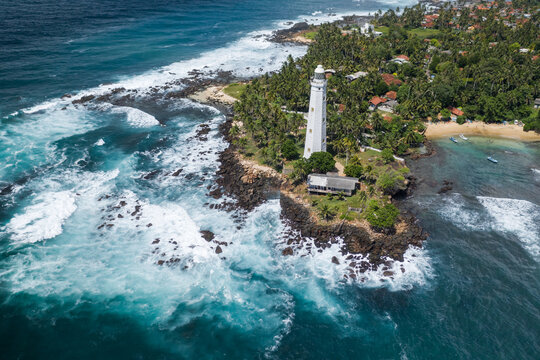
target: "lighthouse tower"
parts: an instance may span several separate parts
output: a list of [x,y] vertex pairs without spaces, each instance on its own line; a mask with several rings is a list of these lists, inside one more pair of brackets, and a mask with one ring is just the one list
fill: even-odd
[[312,153],[317,152],[326,151],[326,99],[327,83],[323,66],[319,64],[315,71],[315,75],[311,82],[311,91],[305,144],[304,153],[304,158],[308,159]]

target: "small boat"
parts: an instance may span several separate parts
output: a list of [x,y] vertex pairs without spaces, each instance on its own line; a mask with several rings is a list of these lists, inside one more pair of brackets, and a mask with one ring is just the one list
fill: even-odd
[[458,143],[458,140],[453,137],[450,137],[450,140],[455,143]]
[[466,141],[469,139],[466,137],[462,134],[460,134],[459,137],[465,141]]
[[494,159],[492,156],[488,156],[490,157],[486,157],[488,158],[486,159],[494,163],[498,163],[498,160]]

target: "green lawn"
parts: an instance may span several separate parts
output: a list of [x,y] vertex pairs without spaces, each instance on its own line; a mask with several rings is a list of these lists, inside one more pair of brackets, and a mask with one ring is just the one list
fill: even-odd
[[321,195],[309,195],[309,199],[314,206],[314,210],[318,213],[318,207],[324,204],[338,211],[335,218],[340,219],[354,220],[355,219],[360,218],[360,214],[356,212],[348,211],[349,207],[353,208],[360,209],[365,207],[365,202],[362,201],[360,196],[358,192],[356,194],[350,197],[346,197],[342,200],[338,200],[337,196]]
[[408,30],[408,34],[411,35],[415,35],[422,39],[429,38],[435,38],[440,34],[440,30],[436,29],[428,29],[418,28],[416,29]]
[[384,34],[382,35],[388,35],[389,31],[389,27],[385,26],[381,26],[377,27],[374,27],[374,30],[380,32]]
[[247,84],[238,83],[234,83],[229,85],[223,89],[223,92],[230,96],[235,97],[233,98],[239,99],[242,94],[246,88]]
[[308,38],[306,39],[314,40],[317,33],[317,31],[309,31],[311,32],[307,32],[303,34],[303,37]]

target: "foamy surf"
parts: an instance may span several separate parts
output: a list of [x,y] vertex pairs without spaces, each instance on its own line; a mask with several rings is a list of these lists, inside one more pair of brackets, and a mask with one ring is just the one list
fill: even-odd
[[374,268],[369,261],[369,254],[342,254],[341,250],[345,245],[342,239],[323,249],[317,248],[311,239],[304,239],[302,247],[294,250],[295,254],[292,262],[305,264],[313,274],[326,282],[331,289],[344,283],[369,288],[384,287],[391,291],[409,290],[416,286],[425,286],[434,275],[429,256],[427,250],[415,247],[409,247],[405,253],[403,261],[398,261],[387,257],[384,263]]
[[487,197],[478,196],[478,201],[485,207],[492,219],[493,229],[514,234],[520,241],[525,249],[536,259],[540,259],[540,206],[525,200]]
[[118,107],[113,107],[112,111],[115,112],[125,113],[127,117],[127,122],[131,125],[135,127],[150,127],[160,125],[159,121],[153,116],[143,111],[136,108],[124,106]]
[[66,219],[70,217],[76,209],[75,198],[75,194],[69,191],[42,193],[35,198],[31,205],[26,207],[23,212],[14,216],[6,227],[6,231],[11,234],[11,240],[20,243],[33,243],[52,238],[62,233],[62,227]]

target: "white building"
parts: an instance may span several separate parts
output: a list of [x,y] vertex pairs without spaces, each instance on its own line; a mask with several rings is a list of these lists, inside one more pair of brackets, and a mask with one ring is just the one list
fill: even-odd
[[372,36],[377,37],[382,35],[382,32],[376,31],[375,32],[374,27],[373,25],[369,23],[365,23],[361,28],[360,30],[362,35],[368,36]]
[[322,65],[318,65],[315,71],[315,74],[311,82],[311,91],[308,118],[308,122],[306,132],[306,138],[304,152],[304,158],[308,159],[312,153],[317,152],[326,151],[326,104],[327,82]]

